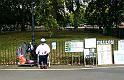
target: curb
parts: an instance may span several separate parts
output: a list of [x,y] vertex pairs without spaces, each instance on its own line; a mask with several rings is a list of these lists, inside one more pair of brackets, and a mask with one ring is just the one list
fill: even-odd
[[84,70],[92,69],[94,68],[72,68],[70,69],[0,69],[0,71],[62,71],[75,70],[81,70],[86,69]]
[[124,66],[110,66],[108,67],[94,67],[80,68],[74,68],[60,69],[0,69],[0,71],[63,71],[76,70],[85,70],[98,69],[105,69],[109,68],[107,69],[112,68],[122,68],[120,67],[124,68]]
[[68,70],[84,70],[97,69],[102,69],[107,68],[105,69],[110,68],[122,68],[120,67],[124,68],[124,65],[112,65],[106,66],[108,65],[104,66],[90,66],[92,65],[84,66],[68,66],[64,65],[66,66],[61,65],[57,66],[52,66],[47,69],[38,69],[38,67],[29,67],[25,68],[27,67],[21,67],[13,66],[9,65],[11,66],[7,65],[6,66],[2,66],[0,67],[0,71],[7,70],[11,70],[15,71],[13,70],[19,71],[23,70],[27,71],[34,70],[39,71],[37,70],[48,71],[55,71]]

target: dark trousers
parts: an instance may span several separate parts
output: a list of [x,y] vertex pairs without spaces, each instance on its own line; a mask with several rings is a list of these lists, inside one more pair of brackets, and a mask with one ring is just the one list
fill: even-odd
[[[39,64],[41,65],[47,65],[47,59],[48,55],[39,55]],[[44,64],[42,64],[42,63],[43,63]]]

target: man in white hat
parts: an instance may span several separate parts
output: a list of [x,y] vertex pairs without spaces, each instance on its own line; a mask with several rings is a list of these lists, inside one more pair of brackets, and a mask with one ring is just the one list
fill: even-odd
[[43,38],[41,38],[40,42],[41,40],[41,44],[36,48],[36,54],[39,55],[38,60],[39,58],[39,62],[40,68],[44,69],[42,68],[47,69],[47,61],[48,55],[50,52],[50,47],[46,44],[46,40]]

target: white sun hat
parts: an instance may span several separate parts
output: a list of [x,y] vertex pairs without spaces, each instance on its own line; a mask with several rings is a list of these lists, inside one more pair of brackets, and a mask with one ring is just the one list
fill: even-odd
[[46,39],[45,38],[41,38],[40,42],[41,41],[42,42],[46,42]]

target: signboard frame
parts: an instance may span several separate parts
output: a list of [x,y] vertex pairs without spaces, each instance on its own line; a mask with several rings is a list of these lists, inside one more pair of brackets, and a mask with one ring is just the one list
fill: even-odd
[[118,51],[114,51],[114,64],[124,64],[124,51],[122,50]]
[[103,45],[97,45],[97,56],[98,60],[97,58],[98,62],[98,65],[103,65],[112,64],[112,45],[110,44],[105,44]]
[[96,38],[87,38],[86,40],[85,38],[84,45],[85,43],[84,47],[87,48],[96,48],[97,42]]
[[77,40],[73,40],[71,41],[66,41],[65,44],[65,52],[83,52],[84,48],[84,42],[82,41]]

